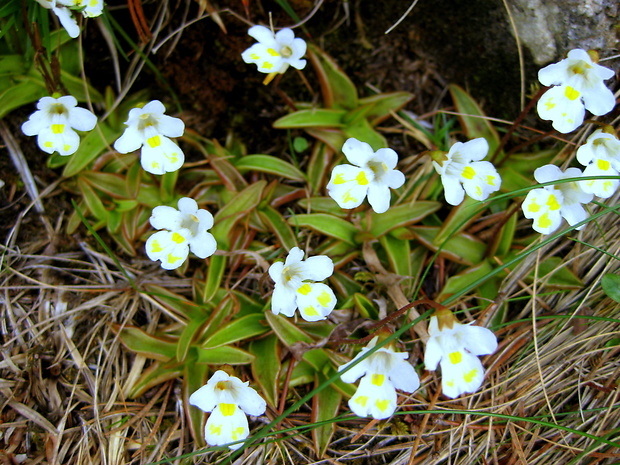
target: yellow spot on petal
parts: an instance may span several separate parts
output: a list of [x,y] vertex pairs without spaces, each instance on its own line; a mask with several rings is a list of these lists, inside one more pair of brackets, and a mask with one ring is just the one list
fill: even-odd
[[321,306],[326,307],[330,303],[332,299],[329,293],[325,291],[323,291],[317,298],[317,300]]
[[543,213],[538,219],[538,223],[541,228],[545,229],[551,226],[552,222],[547,213]]
[[252,60],[259,60],[260,58],[260,56],[254,53],[253,53],[249,55]]
[[159,169],[160,165],[158,162],[152,162],[151,165],[152,168],[155,169]]
[[273,56],[274,57],[279,57],[280,55],[277,51],[272,48],[269,48],[267,51],[269,55]]
[[364,172],[362,171],[356,176],[355,180],[356,180],[358,184],[363,186],[368,184],[368,181]]
[[580,92],[570,86],[567,86],[565,92],[565,96],[570,100],[575,100],[580,97]]
[[221,424],[219,425],[209,425],[209,430],[210,434],[215,435],[221,435],[221,430],[222,426]]
[[221,403],[219,404],[220,410],[223,416],[232,416],[235,412],[236,408],[236,404],[225,403]]
[[53,147],[53,143],[50,141],[45,141],[43,145],[47,148],[51,148]]
[[299,293],[303,295],[308,295],[311,291],[312,289],[310,285],[306,283],[307,284],[303,284],[297,291]]
[[89,6],[94,7],[98,5],[98,0],[91,0],[89,4]]
[[172,239],[175,243],[180,244],[184,242],[185,240],[185,238],[180,234],[176,232],[174,232],[172,236]]
[[597,160],[597,167],[601,170],[605,171],[609,170],[610,166],[610,162],[606,160],[598,159]]
[[544,102],[545,108],[548,112],[556,106],[554,102],[553,104],[553,99],[551,98]]
[[273,64],[266,61],[264,63],[263,61],[262,67],[269,70],[273,68],[274,65]]
[[316,309],[312,306],[309,306],[305,308],[304,307],[303,312],[305,315],[314,317],[315,316],[319,316],[319,314]]
[[446,385],[449,387],[454,387],[454,382],[452,381],[446,381]]
[[451,363],[456,365],[462,361],[462,354],[458,351],[456,351],[449,354],[449,358]]
[[561,207],[556,198],[555,195],[551,194],[548,199],[547,202],[548,207],[549,205],[550,210],[555,211],[560,209]]
[[161,139],[159,135],[157,135],[147,139],[147,143],[153,148],[157,147],[161,145]]
[[463,178],[471,180],[472,179],[473,179],[476,174],[475,170],[470,166],[466,166],[461,174]]
[[344,203],[349,202],[357,202],[357,199],[352,196],[351,197],[350,190],[348,190],[343,194],[342,199],[342,200]]
[[539,211],[541,207],[540,206],[540,205],[534,202],[532,202],[528,205],[527,210],[530,212],[535,213]]
[[354,402],[359,404],[363,407],[365,407],[367,403],[368,400],[368,396],[358,396],[358,397],[354,399]]
[[476,195],[478,196],[482,196],[482,190],[480,186],[476,186]]
[[72,147],[70,145],[66,144],[63,147],[63,148],[65,152],[69,151]]
[[495,186],[495,177],[491,175],[487,175],[487,184],[491,186]]
[[387,409],[389,404],[389,400],[376,400],[375,404],[377,407],[381,412],[385,412]]
[[344,179],[344,175],[340,173],[338,174],[337,174],[333,182],[335,184],[342,184],[346,182],[348,182]]
[[240,436],[244,434],[244,428],[242,427],[237,427],[232,430],[232,435],[233,441],[236,441],[240,439]]
[[385,377],[384,375],[380,374],[372,374],[371,380],[372,384],[373,384],[379,387],[383,385]]
[[466,383],[470,383],[474,378],[476,375],[478,370],[475,368],[464,374],[463,379],[464,379]]
[[612,182],[610,181],[604,181],[603,186],[604,191],[610,191],[612,187]]
[[167,261],[171,264],[173,264],[177,261],[181,259],[181,257],[174,256],[172,253],[169,253],[167,257]]
[[177,152],[173,152],[171,155],[165,154],[166,158],[172,163],[176,163],[178,160],[178,156]]
[[157,240],[154,240],[151,244],[151,251],[154,253],[161,252],[163,249]]
[[64,131],[64,124],[52,124],[51,127],[53,133],[56,134],[62,134]]

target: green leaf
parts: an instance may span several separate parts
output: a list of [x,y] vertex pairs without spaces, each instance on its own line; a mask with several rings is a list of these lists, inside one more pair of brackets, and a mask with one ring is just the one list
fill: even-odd
[[311,157],[307,168],[308,184],[309,182],[313,195],[319,192],[323,185],[324,179],[326,177],[327,171],[331,156],[330,157],[330,152],[325,144],[320,142],[314,144]]
[[613,300],[620,303],[620,275],[606,274],[601,280],[601,285],[606,295]]
[[[407,204],[392,206],[386,213],[378,214],[373,211],[370,215],[370,220],[371,224],[370,231],[375,238],[379,238],[394,229],[413,224],[418,222],[428,215],[433,213],[441,208],[441,203],[433,201],[417,201],[411,204]],[[363,221],[363,227],[365,230],[365,221]]]
[[279,315],[275,315],[270,311],[266,311],[265,316],[269,324],[283,344],[290,348],[292,346],[298,342],[304,342],[309,344],[313,342],[311,337],[297,327],[286,318]]
[[241,158],[233,165],[242,173],[245,173],[249,171],[255,171],[272,174],[293,180],[302,182],[305,181],[305,176],[298,168],[287,162],[278,158],[268,155],[255,154],[257,155],[248,155]]
[[453,295],[459,293],[461,290],[477,280],[482,278],[491,272],[494,268],[487,260],[483,260],[480,264],[476,265],[448,278],[440,294],[435,299],[436,301],[441,302]]
[[[312,422],[320,422],[331,419],[337,416],[342,399],[342,394],[330,386],[318,392],[313,398],[312,405]],[[312,435],[317,455],[320,458],[324,457],[326,450],[330,444],[333,435],[336,429],[336,423],[330,422],[312,430]],[[315,379],[315,388],[327,381],[327,377],[321,373],[317,373]]]
[[191,319],[183,329],[178,341],[177,348],[175,356],[178,361],[185,361],[188,352],[192,344],[200,334],[201,330],[207,322],[208,318],[206,316],[200,319]]
[[337,153],[341,152],[342,147],[347,139],[347,136],[339,129],[315,128],[306,128],[305,131],[311,136],[327,145],[332,150]]
[[449,88],[457,110],[460,114],[458,116],[462,126],[468,138],[472,139],[481,137],[485,138],[489,145],[489,157],[493,154],[499,145],[500,141],[499,135],[476,102],[466,91],[457,85],[451,84]]
[[144,284],[148,294],[149,295],[154,298],[169,311],[175,312],[177,318],[179,317],[186,322],[189,319],[198,320],[207,314],[206,309],[193,302],[188,300],[181,296],[165,288],[151,284]]
[[78,179],[78,187],[81,192],[84,199],[89,210],[98,220],[103,221],[107,221],[107,211],[99,197],[86,181],[82,179]]
[[202,297],[203,302],[211,302],[216,293],[221,287],[223,277],[226,269],[227,257],[222,255],[214,255],[211,256],[206,280]]
[[277,404],[279,374],[281,369],[280,354],[278,339],[274,334],[267,337],[250,342],[249,350],[255,357],[251,367],[254,380],[259,384],[265,397],[270,404],[275,407]]
[[414,95],[407,92],[395,92],[391,93],[383,93],[360,99],[359,102],[360,105],[367,105],[372,108],[366,113],[366,118],[372,126],[375,126],[390,116],[392,112],[396,112],[413,99]]
[[264,314],[258,314],[248,315],[228,323],[213,334],[205,341],[201,345],[202,348],[211,348],[226,345],[238,341],[248,339],[265,333],[270,330],[261,322],[265,319]]
[[21,77],[10,87],[0,92],[0,119],[2,118],[12,111],[27,104],[34,102],[47,95],[47,91],[37,82],[29,78]]
[[167,363],[155,362],[144,371],[132,387],[131,386],[128,393],[128,397],[133,399],[142,395],[149,389],[167,381],[180,378],[183,374],[184,370],[184,365],[180,362],[172,361]]
[[249,214],[261,202],[263,190],[267,183],[263,180],[252,184],[235,196],[215,215],[214,222],[215,225],[211,231],[217,242],[218,249],[223,250],[230,250],[230,235],[235,224],[242,218]]
[[222,365],[226,364],[231,365],[244,365],[252,363],[255,359],[255,356],[244,350],[235,347],[227,346],[221,346],[219,347],[211,348],[195,347],[197,354],[197,363],[201,364],[218,365]]
[[362,317],[367,319],[378,320],[378,311],[372,301],[364,295],[356,292],[353,296],[355,307]]
[[355,138],[370,145],[375,151],[388,146],[386,139],[374,129],[366,119],[360,119],[351,124],[346,126],[343,131],[347,138]]
[[389,234],[381,237],[380,242],[386,253],[392,269],[394,273],[403,277],[408,277],[412,274],[410,256],[410,241],[399,239]]
[[114,198],[122,199],[126,199],[130,197],[125,180],[122,176],[116,174],[101,172],[86,171],[80,174],[79,180],[83,180],[92,186],[110,196]]
[[120,325],[113,325],[114,331],[118,333],[122,343],[130,350],[146,357],[161,361],[165,361],[174,360],[176,356],[176,344],[173,340],[166,338],[158,337],[148,334],[139,328],[132,326],[121,327]]
[[[480,262],[484,257],[486,249],[486,244],[472,236],[467,234],[462,233],[449,239],[443,246],[439,254],[454,262],[471,266]],[[439,231],[439,227],[416,226],[408,228],[415,238],[432,251],[436,252],[439,248],[435,243],[435,238]],[[402,238],[408,238],[408,235],[398,235]]]
[[318,108],[314,109],[300,110],[280,118],[273,123],[273,127],[277,129],[294,129],[317,128],[340,128],[344,127],[343,119],[347,112],[343,110],[326,109]]
[[307,227],[321,233],[334,238],[342,240],[352,245],[356,244],[354,238],[359,232],[355,226],[346,220],[327,214],[318,213],[316,214],[301,214],[290,217],[288,221],[291,225],[303,227]]
[[258,211],[261,219],[276,236],[281,244],[285,249],[289,250],[298,245],[295,235],[287,222],[277,210],[269,206],[266,206],[262,209]]
[[317,73],[325,106],[329,108],[341,108],[349,110],[356,108],[359,104],[357,91],[354,84],[333,60],[333,59],[319,48],[309,43],[308,48],[308,57],[314,68]]
[[121,131],[112,128],[105,122],[100,122],[96,127],[82,138],[78,149],[70,158],[63,171],[63,176],[70,177],[79,173],[98,157],[99,157],[104,150],[109,147],[112,142],[120,136]]
[[484,210],[484,203],[483,203],[466,196],[464,200],[460,205],[453,207],[448,217],[443,223],[441,228],[434,240],[435,245],[440,246],[444,241],[467,228],[477,217],[481,215]]

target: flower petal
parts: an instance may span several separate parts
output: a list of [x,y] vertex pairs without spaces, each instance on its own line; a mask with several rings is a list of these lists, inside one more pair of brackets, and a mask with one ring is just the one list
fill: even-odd
[[375,212],[380,214],[385,212],[389,209],[391,197],[390,191],[388,187],[383,185],[378,185],[375,183],[371,183],[368,188],[368,200],[371,206]]
[[69,122],[70,126],[77,130],[82,131],[88,131],[92,130],[95,126],[97,122],[97,117],[93,113],[88,110],[83,108],[75,107],[69,113]]
[[361,379],[359,386],[354,396],[349,400],[348,405],[355,414],[361,417],[365,417],[369,415],[376,419],[385,419],[390,417],[394,412],[396,408],[396,393],[394,387],[389,379],[383,375],[369,373]]
[[281,313],[288,317],[293,317],[294,313],[297,308],[297,296],[296,291],[281,283],[275,285],[271,301],[271,312],[277,315]]
[[461,184],[459,179],[454,176],[443,175],[441,178],[442,184],[444,188],[444,194],[447,202],[451,205],[455,206],[461,204],[464,199],[465,192],[463,187]]
[[[249,434],[249,428],[247,418],[241,409],[236,404],[218,404],[211,413],[205,425],[205,440],[209,445],[218,446],[227,444],[247,438]],[[231,450],[235,450],[241,447],[243,443],[228,446]]]
[[345,164],[336,166],[332,172],[331,179],[327,186],[328,193],[338,204],[341,208],[350,209],[358,207],[363,201],[367,194],[369,181],[364,169]]
[[305,283],[297,289],[296,296],[296,302],[301,316],[304,320],[312,322],[326,319],[326,318],[332,311],[337,303],[336,298],[332,290],[327,285],[319,283]]
[[475,356],[464,352],[460,352],[461,357],[458,363],[452,363],[450,358],[443,358],[441,362],[442,390],[444,395],[451,398],[455,398],[464,393],[472,393],[478,390],[482,383],[484,376],[484,371],[480,360]]
[[369,160],[373,157],[374,153],[373,149],[368,143],[360,141],[354,138],[350,138],[343,144],[342,151],[349,162],[359,167],[363,167],[367,166]]
[[182,213],[188,215],[196,215],[198,210],[198,206],[197,202],[193,199],[188,197],[184,197],[180,199],[177,204],[178,210]]
[[212,255],[216,252],[217,245],[216,241],[213,235],[205,231],[204,231],[196,234],[196,235],[189,243],[190,249],[193,254],[202,259],[204,259]]
[[129,125],[125,130],[121,137],[115,141],[114,145],[114,149],[120,153],[126,154],[134,151],[140,148],[144,142],[142,136],[135,127]]
[[331,258],[325,255],[316,256],[307,258],[302,265],[303,280],[322,281],[333,275],[334,267],[333,262]]
[[460,329],[463,335],[461,339],[466,350],[476,356],[485,355],[494,353],[498,345],[496,335],[490,330],[484,327],[469,325],[463,325]]
[[389,377],[395,388],[409,393],[413,393],[419,388],[420,384],[419,377],[414,368],[407,360],[399,360],[396,364],[395,362],[392,369],[388,374]]

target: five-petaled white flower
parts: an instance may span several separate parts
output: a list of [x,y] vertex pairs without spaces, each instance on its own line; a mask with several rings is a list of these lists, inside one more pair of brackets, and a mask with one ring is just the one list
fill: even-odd
[[[612,133],[603,131],[599,129],[589,136],[585,144],[580,147],[577,151],[577,160],[586,167],[582,176],[619,176],[620,172],[620,140]],[[620,184],[620,179],[601,179],[599,180],[586,180],[578,182],[580,186],[586,193],[591,193],[602,198],[609,198],[614,194]]]
[[[395,389],[399,389],[406,392],[411,393],[418,389],[420,383],[419,378],[413,367],[407,360],[408,356],[407,352],[397,352],[387,346],[383,346],[372,354],[341,375],[342,382],[354,383],[358,378],[362,377],[356,393],[348,402],[350,408],[357,416],[364,417],[370,415],[376,419],[384,419],[390,417],[396,409],[397,396]],[[375,336],[367,346],[351,361],[339,367],[337,371],[342,371],[356,361],[377,344],[378,336]]]
[[187,258],[189,250],[197,256],[203,259],[212,255],[216,249],[216,242],[212,234],[206,231],[213,226],[213,216],[207,210],[199,209],[195,200],[185,197],[178,200],[178,210],[172,207],[164,206],[155,207],[150,218],[151,225],[157,229],[164,229],[163,231],[159,231],[149,237],[146,243],[146,252],[149,258],[154,261],[160,260],[162,268],[169,270],[175,269],[182,265]]
[[398,162],[398,154],[390,148],[383,148],[375,152],[369,144],[350,137],[344,144],[342,150],[348,161],[357,166],[346,164],[336,166],[332,172],[331,178],[327,186],[328,193],[338,204],[341,208],[350,209],[358,207],[367,195],[371,206],[376,213],[383,213],[387,211],[390,205],[390,188],[395,189],[401,187],[405,181],[403,173],[394,169]]
[[615,105],[615,99],[612,92],[602,82],[614,76],[614,72],[610,69],[596,64],[589,53],[580,49],[574,49],[569,52],[567,58],[541,69],[538,74],[539,81],[546,86],[557,86],[550,89],[542,96],[537,105],[538,114],[542,119],[551,120],[554,128],[559,132],[566,133],[573,131],[583,123],[585,112],[584,107],[593,114],[598,116],[606,114],[612,110]]
[[[266,411],[266,402],[253,388],[249,387],[249,382],[243,382],[236,377],[230,376],[223,371],[217,370],[206,384],[191,395],[188,402],[206,412],[211,412],[205,426],[205,439],[208,444],[214,446],[219,446],[242,440],[248,437],[249,431],[248,421],[246,415],[259,416]],[[234,450],[240,448],[242,443],[229,445],[229,448]]]
[[[542,234],[550,234],[559,227],[563,216],[571,226],[576,224],[586,219],[587,213],[582,204],[590,202],[593,198],[593,194],[584,192],[580,186],[580,182],[572,181],[530,190],[521,206],[526,218],[533,219],[533,229]],[[535,170],[534,175],[537,182],[544,183],[570,178],[578,178],[582,176],[581,170],[577,168],[568,168],[564,173],[556,165],[546,165]],[[583,225],[576,229],[581,229],[586,225]]]
[[432,371],[436,370],[439,363],[442,371],[442,393],[451,398],[455,398],[464,393],[472,393],[479,389],[482,383],[484,375],[484,370],[478,356],[493,353],[497,348],[497,340],[493,332],[486,328],[458,323],[449,310],[439,310],[430,320],[428,331],[430,337],[426,344],[424,359],[426,369]]
[[71,12],[61,0],[36,0],[40,5],[47,9],[49,9],[56,14],[61,24],[65,29],[71,38],[75,38],[79,36],[80,29],[76,21]]
[[290,251],[285,262],[276,262],[269,267],[269,274],[275,283],[272,299],[272,312],[277,315],[281,313],[291,318],[298,307],[303,319],[307,321],[316,321],[325,319],[332,311],[336,304],[336,298],[330,287],[325,284],[314,282],[324,280],[332,275],[334,268],[332,260],[328,256],[322,255],[310,257],[303,261],[304,252],[297,247],[293,247]]
[[155,100],[148,103],[141,108],[134,108],[129,111],[128,120],[124,123],[127,127],[122,135],[114,144],[114,148],[121,153],[129,153],[141,147],[141,165],[145,171],[158,175],[178,170],[184,162],[184,152],[168,137],[180,137],[184,131],[184,124],[181,119],[164,115],[165,107],[160,101]]
[[60,155],[69,155],[75,153],[81,140],[74,129],[81,131],[91,131],[97,123],[97,117],[87,109],[77,107],[77,101],[72,95],[57,97],[42,97],[37,104],[38,110],[30,116],[28,120],[22,126],[22,131],[29,136],[37,135],[37,143],[44,152],[51,154],[58,150]]
[[290,65],[297,69],[303,69],[306,64],[306,60],[302,59],[306,51],[307,46],[305,41],[299,38],[295,38],[292,30],[287,28],[281,30],[274,34],[270,29],[264,26],[257,25],[250,28],[248,34],[259,42],[242,52],[242,59],[247,63],[255,63],[258,67],[258,71],[270,75],[265,79],[264,84],[267,84],[278,74],[284,73]]
[[465,143],[457,142],[452,146],[447,154],[435,152],[433,163],[434,168],[441,177],[446,201],[452,205],[459,205],[464,199],[465,192],[472,198],[476,200],[486,200],[491,193],[499,190],[501,183],[501,178],[493,164],[487,161],[480,161],[487,155],[489,148],[488,142],[483,138],[476,138]]

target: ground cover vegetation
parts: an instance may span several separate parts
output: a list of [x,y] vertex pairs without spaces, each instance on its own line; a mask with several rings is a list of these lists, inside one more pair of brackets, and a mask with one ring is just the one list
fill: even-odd
[[539,71],[519,112],[509,119],[493,117],[464,87],[447,82],[403,43],[409,35],[406,20],[416,5],[391,20],[374,46],[365,34],[365,26],[379,24],[359,2],[183,2],[11,0],[0,7],[0,132],[7,155],[3,160],[2,329],[0,456],[5,463],[292,463],[416,464],[617,463],[619,459],[620,236],[618,202],[620,182],[616,58],[607,50],[574,49]]

